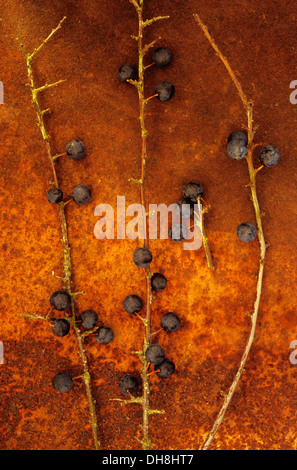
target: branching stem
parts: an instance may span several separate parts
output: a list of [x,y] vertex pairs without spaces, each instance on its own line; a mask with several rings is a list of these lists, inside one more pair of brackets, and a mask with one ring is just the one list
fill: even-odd
[[[144,74],[145,68],[143,59],[148,51],[156,42],[159,38],[143,46],[143,31],[145,27],[156,21],[169,18],[160,16],[147,20],[143,21],[143,0],[129,0],[135,7],[138,17],[138,36],[134,37],[138,45],[138,81],[131,82],[137,89],[139,101],[139,116],[141,136],[141,170],[140,179],[136,180],[130,179],[139,185],[141,203],[142,207],[146,208],[145,193],[145,167],[147,156],[147,138],[148,134],[145,123],[145,108],[149,101],[152,97],[145,99],[144,92]],[[147,370],[148,364],[144,354],[151,343],[152,335],[151,330],[152,293],[151,286],[151,272],[149,267],[145,268],[146,276],[146,311],[145,318],[142,319],[145,329],[143,347],[143,351],[141,356],[142,364],[142,375],[143,394],[141,402],[143,410],[142,431],[143,431],[142,444],[143,450],[148,450],[151,445],[149,430],[149,417],[152,412],[149,406],[150,384],[150,379]],[[143,228],[144,238],[144,247],[149,248],[148,212],[145,208],[144,226]]]
[[256,297],[254,304],[254,309],[251,315],[251,328],[241,360],[240,364],[229,390],[225,397],[224,401],[211,430],[201,450],[207,450],[209,447],[219,427],[223,420],[239,381],[242,375],[252,344],[254,340],[262,288],[264,264],[266,249],[267,245],[265,241],[262,225],[262,218],[257,195],[256,186],[256,178],[257,170],[255,170],[253,163],[253,152],[255,145],[253,142],[256,129],[254,125],[253,114],[253,105],[252,101],[248,100],[242,89],[241,85],[231,67],[227,59],[223,55],[210,34],[207,27],[203,23],[198,15],[193,16],[218,56],[223,63],[236,88],[246,113],[247,119],[248,147],[248,151],[246,159],[248,165],[249,179],[249,184],[251,192],[251,197],[254,209],[257,225],[257,232],[260,248],[259,269],[257,278]]
[[[84,337],[76,323],[76,314],[75,299],[76,295],[72,291],[72,276],[70,246],[68,239],[68,232],[66,215],[64,202],[60,202],[58,208],[62,236],[63,258],[63,265],[64,275],[63,279],[64,287],[71,297],[71,323],[75,332],[78,344],[79,353],[81,358],[83,370],[83,376],[89,408],[91,427],[95,450],[100,450],[100,442],[98,436],[96,411],[95,406],[95,402],[92,395],[91,382],[87,358],[84,346]],[[27,71],[29,82],[29,87],[31,91],[32,104],[36,114],[38,123],[46,148],[47,155],[49,160],[53,175],[55,188],[59,187],[55,163],[55,156],[52,152],[49,135],[47,133],[44,121],[44,115],[48,110],[41,110],[37,96],[39,92],[43,91],[64,81],[65,80],[61,80],[52,84],[37,88],[35,86],[32,68],[32,60],[35,56],[61,26],[66,17],[64,17],[59,24],[41,44],[41,45],[30,54],[26,50],[19,38],[17,38],[26,61]]]

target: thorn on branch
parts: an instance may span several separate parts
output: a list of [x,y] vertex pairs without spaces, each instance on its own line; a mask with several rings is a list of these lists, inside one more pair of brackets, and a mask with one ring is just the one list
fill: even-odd
[[155,17],[147,20],[143,22],[143,28],[146,28],[144,27],[148,26],[157,21],[165,19],[169,19],[171,17],[167,16],[157,16],[159,17]]
[[38,93],[45,90],[58,85],[58,84],[62,83],[66,81],[65,79],[61,80],[60,80],[56,82],[49,84],[45,84],[44,86],[37,88],[34,89],[35,93]]

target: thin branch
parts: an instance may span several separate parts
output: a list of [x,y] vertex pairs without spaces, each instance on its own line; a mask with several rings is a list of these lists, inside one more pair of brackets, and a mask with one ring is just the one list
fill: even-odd
[[145,22],[144,20],[143,27],[144,28],[150,25],[155,22],[161,20],[168,19],[171,17],[167,16],[157,16],[159,17],[155,17],[147,20]]
[[[63,281],[65,289],[71,297],[71,322],[77,338],[79,353],[81,358],[83,370],[83,377],[85,384],[86,392],[89,408],[91,426],[95,450],[100,450],[100,442],[98,438],[96,410],[95,407],[95,402],[92,395],[91,382],[86,354],[84,347],[84,338],[76,324],[76,315],[75,298],[78,293],[72,293],[72,276],[70,246],[68,239],[68,230],[64,202],[60,202],[58,207],[62,237],[63,259],[64,257],[63,266],[64,274]],[[47,110],[41,110],[37,96],[38,92],[62,82],[62,80],[53,84],[37,88],[35,86],[32,68],[32,59],[37,54],[53,35],[61,26],[66,17],[64,17],[59,24],[32,54],[28,54],[19,37],[17,38],[26,60],[27,71],[31,93],[32,102],[37,118],[39,127],[46,146],[46,150],[52,171],[54,180],[55,188],[59,187],[55,164],[55,159],[51,149],[50,140],[45,127],[43,116]]]
[[239,367],[227,394],[226,395],[222,406],[210,432],[202,448],[204,450],[208,449],[224,417],[243,372],[252,344],[254,340],[262,288],[265,255],[267,245],[265,241],[262,225],[262,219],[256,189],[256,176],[257,172],[254,168],[252,154],[255,146],[253,142],[255,131],[253,116],[253,102],[247,99],[239,82],[228,61],[223,55],[198,15],[194,15],[195,19],[218,56],[225,66],[230,77],[236,87],[239,96],[242,102],[246,112],[247,118],[248,146],[248,152],[246,158],[248,166],[249,176],[250,180],[249,184],[251,191],[251,197],[255,213],[257,225],[257,233],[260,247],[259,271],[257,276],[256,297],[253,311],[251,318],[252,325],[240,363]]
[[[146,209],[145,192],[144,188],[145,182],[145,167],[147,156],[147,138],[148,134],[145,123],[145,108],[149,100],[144,97],[144,75],[145,67],[143,61],[145,55],[148,51],[160,38],[156,39],[149,44],[143,45],[143,32],[144,28],[154,22],[168,17],[158,17],[143,21],[143,0],[130,0],[136,10],[138,17],[138,35],[133,37],[137,40],[138,48],[138,81],[131,82],[136,88],[138,92],[139,104],[139,116],[141,136],[141,174],[139,179],[129,179],[140,186],[140,197],[142,206]],[[146,276],[146,313],[143,321],[145,330],[143,346],[143,353],[140,357],[143,364],[141,373],[143,390],[142,402],[143,414],[142,425],[143,437],[141,442],[144,450],[149,450],[151,443],[149,433],[149,417],[151,413],[149,405],[150,385],[150,379],[147,373],[147,368],[148,364],[145,355],[146,349],[150,346],[152,337],[151,332],[151,319],[152,301],[151,278],[151,272],[149,267],[145,268]],[[146,216],[143,221],[144,225],[144,247],[149,248],[148,215],[148,211],[145,210]]]
[[57,27],[53,29],[46,39],[41,43],[39,47],[35,48],[33,52],[30,55],[30,59],[32,60],[33,58],[42,48],[51,38],[61,27],[63,22],[66,20],[66,16],[64,16],[59,23]]

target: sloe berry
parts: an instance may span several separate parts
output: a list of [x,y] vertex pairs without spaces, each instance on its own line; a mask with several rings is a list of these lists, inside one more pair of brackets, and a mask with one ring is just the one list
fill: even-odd
[[133,65],[127,64],[125,64],[121,66],[118,72],[118,76],[119,80],[123,83],[126,83],[128,79],[133,80],[137,80],[138,76],[138,72],[137,68]]
[[165,276],[163,274],[159,273],[154,273],[152,277],[151,278],[151,284],[152,290],[156,291],[157,292],[161,291],[165,288],[167,284],[167,280]]
[[124,395],[129,396],[129,393],[134,396],[138,393],[139,385],[137,378],[131,375],[127,375],[123,377],[122,378],[119,385],[121,391]]
[[63,191],[58,188],[52,188],[54,189],[50,189],[47,193],[46,196],[49,202],[53,204],[61,202],[63,198]]
[[246,145],[248,141],[246,134],[241,131],[235,131],[231,133],[228,138],[228,143],[231,141],[236,140],[242,142],[243,145]]
[[152,61],[159,67],[164,67],[168,65],[169,65],[172,59],[172,55],[167,48],[159,47],[152,53]]
[[176,207],[176,212],[181,215],[179,216],[182,218],[189,218],[193,215],[194,209],[193,203],[190,198],[185,198],[180,200],[175,204],[179,207]]
[[134,252],[133,256],[133,260],[136,266],[140,268],[145,268],[149,266],[152,260],[152,254],[150,250],[146,248],[142,247],[144,248],[139,248]]
[[69,332],[70,328],[70,324],[67,320],[62,318],[63,319],[53,319],[53,324],[52,331],[54,334],[55,335],[59,337],[63,337],[67,335]]
[[237,228],[237,234],[239,239],[244,242],[249,242],[253,241],[256,237],[257,235],[257,231],[256,227],[252,224],[248,222],[244,222],[246,223],[241,223]]
[[230,157],[235,160],[240,160],[244,158],[247,154],[248,150],[245,144],[240,140],[232,140],[228,143],[227,148],[227,152]]
[[81,184],[75,187],[72,192],[72,196],[75,202],[80,205],[86,204],[90,201],[91,197],[91,191],[89,187],[85,185]]
[[66,147],[66,152],[69,157],[75,160],[77,160],[81,159],[85,156],[86,152],[86,149],[83,143],[79,140],[73,140],[69,142]]
[[146,350],[145,354],[146,360],[150,363],[154,365],[159,365],[164,360],[165,356],[164,350],[162,348],[159,344],[153,343]]
[[155,92],[158,96],[157,97],[160,101],[164,102],[169,100],[174,96],[175,92],[175,88],[173,84],[169,82],[161,82],[156,85]]
[[139,312],[142,308],[142,301],[140,297],[136,295],[130,295],[126,297],[123,302],[123,306],[126,312],[132,314]]
[[269,168],[271,168],[278,164],[278,163],[280,159],[280,154],[278,149],[271,145],[269,145],[265,147],[260,151],[259,157],[261,164]]
[[203,196],[203,188],[201,184],[199,182],[195,181],[191,181],[184,185],[183,190],[183,194],[185,199],[190,201],[194,203],[197,203],[197,198]]
[[185,241],[188,235],[188,232],[187,227],[181,224],[174,224],[170,229],[168,233],[170,238],[175,242],[180,242]]
[[52,381],[53,386],[55,390],[62,393],[70,391],[73,385],[73,381],[71,376],[67,373],[66,372],[62,372],[55,375]]
[[71,305],[71,298],[69,294],[66,291],[62,290],[58,290],[53,293],[50,298],[50,303],[56,310],[61,311],[68,309]]
[[175,371],[175,364],[170,360],[165,358],[163,362],[161,364],[157,365],[154,366],[154,370],[156,371],[156,375],[161,378],[168,378],[172,376]]
[[177,331],[180,327],[180,323],[181,323],[179,318],[175,313],[171,312],[170,312],[163,315],[161,321],[161,327],[167,332],[173,332]]
[[100,327],[98,330],[97,335],[96,333],[95,338],[99,344],[107,344],[111,342],[113,340],[114,336],[112,329],[108,327]]
[[80,318],[83,327],[88,330],[93,328],[97,325],[98,321],[98,316],[96,312],[92,310],[86,310],[81,313]]

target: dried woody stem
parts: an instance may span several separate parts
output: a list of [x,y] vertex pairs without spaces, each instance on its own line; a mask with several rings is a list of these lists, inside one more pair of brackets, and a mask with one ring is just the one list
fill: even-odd
[[251,192],[251,198],[254,208],[257,225],[257,232],[260,248],[259,269],[257,278],[256,297],[254,304],[254,309],[251,318],[252,325],[243,354],[241,358],[240,364],[235,376],[211,430],[202,448],[203,451],[208,449],[224,417],[242,374],[254,339],[262,288],[265,254],[267,245],[265,241],[262,225],[261,213],[257,196],[256,187],[256,175],[258,170],[254,168],[253,161],[253,151],[256,145],[253,142],[256,129],[254,125],[253,116],[253,102],[247,99],[238,80],[231,67],[228,61],[222,54],[208,30],[196,13],[194,17],[196,21],[218,56],[221,60],[226,68],[236,88],[246,113],[247,117],[248,151],[246,158],[248,166],[249,176],[250,180],[249,184]]
[[[144,184],[145,186],[145,167],[147,156],[147,132],[145,124],[145,108],[149,100],[144,97],[144,75],[145,67],[143,63],[143,59],[150,48],[154,45],[157,40],[143,46],[143,31],[145,27],[156,21],[169,18],[166,16],[160,16],[144,21],[143,18],[143,0],[129,0],[135,7],[138,17],[138,36],[133,36],[138,45],[138,81],[132,80],[129,82],[135,86],[138,92],[140,114],[139,116],[142,142],[141,149],[141,175],[139,180],[131,180],[138,184],[140,188],[141,205],[146,209]],[[152,334],[151,333],[151,318],[152,302],[151,279],[151,272],[149,267],[146,268],[146,314],[143,320],[145,330],[143,348],[143,354],[140,356],[143,363],[142,372],[143,396],[141,401],[143,412],[143,416],[142,427],[143,435],[141,443],[144,450],[149,450],[151,443],[149,433],[149,414],[164,412],[157,410],[150,410],[149,404],[150,384],[150,379],[147,372],[148,364],[145,355],[146,350],[151,343]],[[149,248],[149,240],[147,210],[144,220],[144,247]],[[135,403],[135,400],[130,401]]]
[[[64,259],[63,264],[64,274],[63,281],[65,289],[71,297],[71,316],[70,320],[75,332],[78,344],[79,353],[81,358],[83,369],[83,377],[85,384],[87,398],[89,407],[90,421],[95,450],[100,450],[100,442],[98,438],[95,402],[92,395],[91,383],[87,358],[84,346],[84,337],[76,323],[76,313],[75,300],[76,294],[72,292],[72,281],[71,258],[65,209],[65,202],[58,203],[59,214],[62,236],[63,257]],[[57,26],[41,44],[39,47],[34,50],[31,54],[27,52],[19,37],[17,39],[26,60],[27,71],[29,81],[28,85],[31,91],[32,103],[37,117],[38,123],[46,148],[47,155],[49,160],[53,175],[54,181],[54,187],[59,188],[58,181],[55,165],[55,157],[51,149],[50,138],[46,131],[44,120],[44,116],[49,109],[41,110],[37,95],[38,93],[65,81],[61,79],[57,82],[37,88],[35,87],[32,66],[32,61],[35,56],[49,40],[53,36],[55,32],[59,30],[66,17],[64,17]]]

